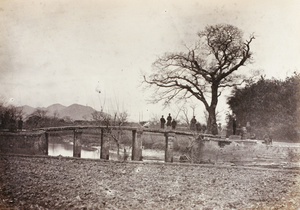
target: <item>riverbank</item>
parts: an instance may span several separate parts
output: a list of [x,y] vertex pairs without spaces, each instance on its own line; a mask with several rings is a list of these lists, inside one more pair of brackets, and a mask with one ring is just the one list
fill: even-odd
[[175,164],[155,163],[120,162],[58,157],[40,157],[9,155],[0,155],[0,162],[1,177],[0,181],[1,191],[0,190],[2,208],[7,207],[18,209],[149,209],[172,209],[176,208],[191,209],[272,209],[298,209],[300,205],[300,170],[271,169],[210,165]]

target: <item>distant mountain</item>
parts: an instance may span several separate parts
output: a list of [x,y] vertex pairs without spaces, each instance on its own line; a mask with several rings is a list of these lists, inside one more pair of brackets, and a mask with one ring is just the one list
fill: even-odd
[[90,120],[92,119],[92,115],[91,114],[96,110],[91,107],[87,106],[85,106],[77,104],[74,104],[69,106],[64,109],[63,109],[59,112],[60,116],[64,116],[62,117],[69,116],[71,119],[76,120]]
[[73,120],[91,120],[92,118],[92,113],[96,110],[91,107],[77,104],[73,104],[67,107],[60,104],[55,104],[51,105],[46,108],[42,107],[34,108],[30,106],[26,105],[25,106],[17,107],[18,109],[22,109],[24,116],[25,119],[35,111],[38,109],[46,110],[47,112],[47,116],[53,116],[55,115],[60,118],[69,117]]
[[19,107],[15,107],[18,109],[16,110],[22,110],[22,112],[25,118],[35,111],[37,109],[30,106],[26,105],[23,106]]
[[60,104],[54,104],[49,106],[45,109],[47,110],[47,114],[50,116],[54,116],[55,113],[56,115],[57,113],[58,117],[60,117],[60,113],[63,109],[67,108],[67,107]]

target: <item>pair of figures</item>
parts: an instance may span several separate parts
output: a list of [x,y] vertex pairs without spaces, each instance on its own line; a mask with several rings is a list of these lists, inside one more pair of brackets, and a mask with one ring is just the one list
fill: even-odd
[[174,118],[172,122],[172,119],[170,112],[167,118],[167,121],[165,119],[163,115],[162,116],[160,120],[161,125],[161,129],[164,129],[165,127],[165,123],[167,122],[167,127],[172,127],[172,129],[175,129],[177,124],[176,120]]

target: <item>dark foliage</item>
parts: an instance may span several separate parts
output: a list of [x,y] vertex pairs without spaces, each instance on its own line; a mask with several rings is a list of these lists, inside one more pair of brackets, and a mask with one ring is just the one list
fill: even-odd
[[0,129],[2,130],[15,131],[20,128],[21,130],[22,128],[22,122],[23,124],[22,117],[22,110],[18,110],[16,107],[12,106],[5,106],[5,105],[1,103],[0,106]]
[[227,102],[233,112],[236,116],[237,122],[243,126],[245,126],[248,121],[259,135],[263,135],[267,133],[271,134],[274,139],[283,140],[297,141],[299,136],[299,128],[297,127],[299,120],[300,80],[300,75],[295,73],[292,77],[288,77],[284,81],[272,79],[273,80],[268,80],[262,77],[257,83],[249,84],[245,87],[240,89],[237,88],[233,90],[232,95]]
[[44,117],[33,115],[26,120],[26,121],[24,125],[24,128],[29,129],[39,128],[46,127],[53,127],[69,125],[71,123],[66,123],[64,120],[64,119],[57,118],[45,116]]

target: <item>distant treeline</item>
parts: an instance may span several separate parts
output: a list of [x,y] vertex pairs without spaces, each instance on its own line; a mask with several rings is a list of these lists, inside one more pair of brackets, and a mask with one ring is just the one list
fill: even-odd
[[[59,118],[57,115],[51,116],[47,115],[47,110],[38,109],[28,116],[24,116],[24,114],[20,108],[17,108],[11,105],[6,107],[3,103],[0,105],[0,130],[5,131],[10,131],[14,132],[18,130],[27,129],[33,129],[45,127],[53,127],[73,125],[100,125],[104,126],[108,125],[108,121],[100,120],[92,120],[94,121],[86,120],[77,120],[73,121],[70,117]],[[130,126],[133,124],[124,120],[122,123],[123,126]],[[109,122],[112,123],[114,122]]]

